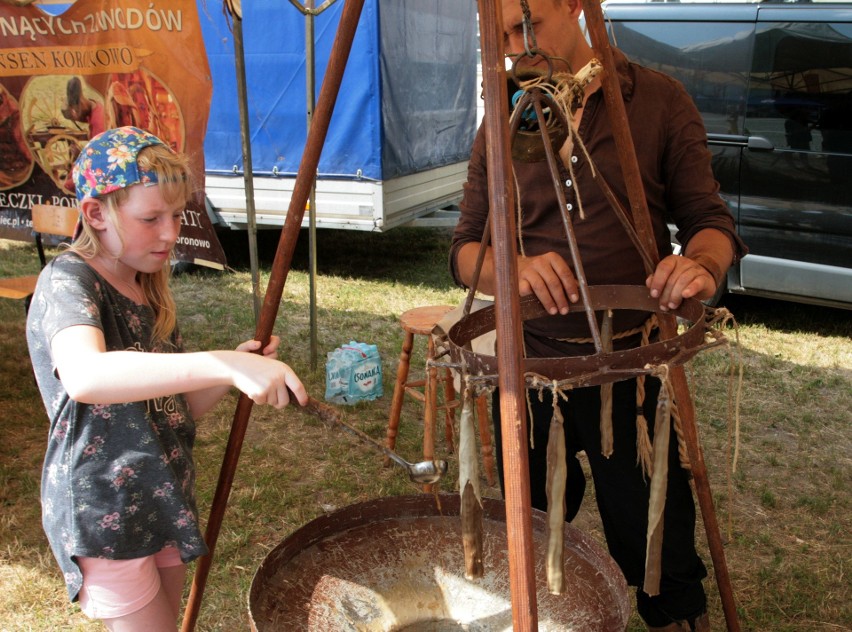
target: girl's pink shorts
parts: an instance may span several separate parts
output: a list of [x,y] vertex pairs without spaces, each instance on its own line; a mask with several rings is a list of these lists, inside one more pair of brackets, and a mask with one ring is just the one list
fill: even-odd
[[84,614],[93,619],[109,619],[128,615],[139,610],[149,604],[157,594],[160,588],[160,577],[157,569],[183,565],[177,548],[169,546],[155,554],[147,557],[125,560],[111,560],[99,558],[78,557],[77,562],[83,574],[83,584],[79,594],[79,603]]

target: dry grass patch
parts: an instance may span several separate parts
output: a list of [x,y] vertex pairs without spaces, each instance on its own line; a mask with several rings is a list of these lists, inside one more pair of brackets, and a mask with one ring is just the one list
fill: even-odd
[[[850,491],[852,480],[852,333],[850,313],[773,301],[731,300],[729,307],[740,321],[740,348],[744,368],[738,469],[728,480],[728,410],[729,358],[722,349],[699,354],[688,369],[698,412],[699,428],[743,629],[758,632],[833,632],[852,629],[848,572],[852,558]],[[292,532],[323,513],[368,499],[418,492],[399,468],[383,468],[381,455],[347,434],[291,408],[281,412],[257,407],[253,411],[201,612],[199,631],[248,629],[246,598],[254,572],[271,549]],[[311,372],[309,352],[310,320],[306,241],[300,240],[285,289],[275,331],[283,337],[282,356],[301,374],[315,398],[324,394],[324,354],[350,339],[377,344],[383,359],[385,397],[343,409],[345,420],[378,439],[383,439],[402,336],[397,317],[412,306],[462,301],[463,293],[453,286],[445,267],[449,238],[445,231],[395,229],[386,235],[337,231],[318,231],[318,371]],[[38,484],[47,429],[42,405],[29,372],[21,304],[0,301],[0,588],[0,630],[99,630],[67,602],[63,585],[40,527]],[[183,335],[192,349],[231,347],[254,334],[247,256],[238,249],[244,233],[225,238],[233,270],[223,273],[199,271],[174,278]],[[237,399],[230,395],[200,423],[197,447],[199,497],[202,517],[207,516]],[[423,422],[417,405],[409,401],[403,411],[397,450],[408,460],[418,459]],[[28,246],[0,241],[0,275],[37,269],[35,250]],[[265,290],[278,233],[261,233],[259,244],[262,267],[261,290]],[[590,487],[578,524],[597,538],[602,538]],[[723,619],[712,573],[707,582],[714,630],[723,630]],[[418,344],[411,370],[423,367],[422,344]],[[699,544],[709,566],[709,558],[699,522]],[[443,491],[452,491],[455,471],[442,484]],[[643,630],[635,616],[629,630]]]

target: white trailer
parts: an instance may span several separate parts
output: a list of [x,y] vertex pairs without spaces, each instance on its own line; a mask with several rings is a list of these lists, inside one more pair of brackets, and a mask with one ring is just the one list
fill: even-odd
[[[478,113],[476,4],[451,0],[366,0],[316,174],[316,227],[381,231],[404,225],[454,225],[453,205],[460,200]],[[255,219],[258,228],[283,226],[307,134],[307,82],[311,73],[307,49],[315,56],[317,96],[320,88],[343,3],[334,3],[312,18],[315,37],[312,45],[306,15],[282,0],[262,0],[243,4],[242,34],[252,161]],[[213,97],[204,148],[208,210],[216,223],[240,230],[249,227],[244,186],[243,158],[233,35],[224,15],[198,4],[213,83]],[[310,215],[306,212],[303,223],[307,227]]]

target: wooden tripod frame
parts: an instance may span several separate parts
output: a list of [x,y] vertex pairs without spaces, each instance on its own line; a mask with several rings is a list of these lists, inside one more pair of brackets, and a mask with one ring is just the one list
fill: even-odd
[[[515,246],[514,201],[503,52],[502,14],[499,0],[478,0],[479,6],[486,111],[484,124],[488,147],[489,196],[491,207],[491,239],[495,256],[496,308],[496,332],[502,343],[498,350],[500,406],[503,422],[506,512],[514,630],[530,632],[538,628],[526,442],[527,437],[521,350],[522,322],[519,303]],[[255,336],[265,346],[271,335],[319,159],[364,0],[346,0],[341,17],[276,253]],[[631,209],[638,234],[649,251],[656,253],[634,149],[615,75],[606,71],[613,63],[598,0],[582,0],[593,45],[604,66],[603,81],[604,95],[630,196]],[[698,498],[729,631],[739,631],[734,602],[695,422],[695,412],[682,367],[675,367],[670,373],[681,415]],[[210,552],[198,562],[181,630],[187,632],[194,629],[253,403],[242,394],[236,408],[205,535]],[[676,327],[674,316],[659,318],[663,338],[675,337]]]
[[[522,371],[520,310],[516,289],[518,285],[515,245],[516,237],[513,183],[511,179],[511,156],[508,132],[508,110],[502,51],[503,26],[500,0],[479,0],[485,105],[485,134],[489,149],[487,157],[491,235],[495,265],[496,336],[503,342],[498,349],[500,404],[504,440],[503,453],[506,483],[505,493],[514,630],[537,630],[537,609],[534,590],[530,498],[526,444],[527,424],[523,402],[525,386]],[[615,140],[622,174],[626,182],[633,221],[642,246],[656,265],[658,257],[637,160],[617,79],[599,0],[582,0],[593,48],[604,68],[601,78],[606,108]],[[728,630],[738,632],[739,625],[722,543],[695,421],[695,411],[683,367],[676,366],[671,368],[670,377],[681,418],[694,481]],[[662,339],[676,337],[677,325],[674,315],[658,314]]]

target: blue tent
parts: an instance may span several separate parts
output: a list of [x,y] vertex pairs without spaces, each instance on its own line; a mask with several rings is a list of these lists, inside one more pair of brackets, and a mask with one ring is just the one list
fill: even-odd
[[[385,180],[467,160],[476,125],[477,67],[476,4],[449,0],[366,0],[321,158],[318,177]],[[243,30],[253,171],[255,175],[292,176],[297,172],[307,133],[306,113],[305,16],[286,0],[262,0],[243,3]],[[198,5],[214,88],[205,146],[207,174],[232,174],[243,170],[233,42],[228,22],[218,3],[199,1]],[[315,18],[316,85],[318,93],[345,0],[340,0]]]

